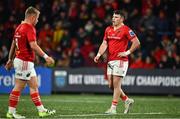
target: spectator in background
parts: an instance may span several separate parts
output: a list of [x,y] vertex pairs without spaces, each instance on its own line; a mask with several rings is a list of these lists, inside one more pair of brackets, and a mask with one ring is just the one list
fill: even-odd
[[175,26],[178,26],[179,28],[180,24],[180,10],[178,11],[177,11],[175,15],[175,19],[174,22]]
[[38,39],[39,38],[40,45],[42,48],[43,49],[51,49],[52,47],[52,43],[51,45],[52,41],[52,38],[51,40],[53,33],[51,29],[50,30],[50,26],[47,22],[46,25],[45,23],[42,29],[40,29],[39,35]]
[[139,68],[143,68],[144,63],[142,57],[142,52],[141,54],[139,51],[138,56],[136,59],[135,56],[133,60],[132,58],[132,64],[131,62],[130,68],[134,69]]
[[164,69],[168,67],[169,67],[167,63],[167,56],[165,55],[164,54],[161,58],[161,60],[158,65],[159,68],[163,68]]
[[84,64],[84,60],[80,52],[80,49],[77,48],[73,51],[70,62],[70,67],[75,68],[82,67]]
[[157,33],[161,35],[162,34],[167,34],[165,33],[169,32],[170,28],[168,19],[167,19],[165,11],[161,10],[160,10],[159,14],[155,21],[155,28],[157,32]]
[[97,17],[98,18],[102,20],[105,18],[105,10],[103,4],[101,4],[101,1],[97,1],[96,4],[94,11],[94,12]]
[[79,28],[77,27],[80,27],[80,24],[78,16],[79,14],[79,8],[77,2],[78,1],[70,1],[69,5],[70,4],[67,14],[68,18],[68,20],[69,20],[71,24],[73,24],[70,29],[72,33],[77,32],[75,31]]
[[163,46],[159,47],[161,46],[157,46],[153,52],[151,52],[151,54],[154,58],[157,64],[159,64],[160,60],[161,62],[162,56],[167,54],[167,51],[166,50],[161,47]]
[[61,40],[60,44],[60,48],[61,46],[63,50],[64,50],[70,47],[71,38],[71,34],[70,34],[68,29],[64,29],[64,33]]
[[177,55],[179,55],[180,57],[180,50],[179,51],[178,49],[180,49],[180,30],[180,26],[177,26],[175,30],[175,34],[174,38],[173,43],[174,44],[177,46],[177,52],[176,50]]
[[84,38],[84,43],[80,50],[81,54],[83,57],[85,66],[93,66],[92,62],[93,64],[93,58],[90,56],[93,55],[94,49],[95,47],[94,46],[91,42],[89,37],[88,36],[85,40]]
[[140,21],[140,26],[143,27],[148,30],[151,29],[155,29],[155,20],[156,18],[152,12],[152,11],[149,7],[147,10],[146,8],[145,15],[140,19],[139,23]]
[[61,67],[65,68],[66,66],[66,68],[70,66],[70,59],[68,55],[64,50],[62,53],[61,59],[60,57],[57,61],[57,65],[55,66],[60,67]]
[[2,49],[0,47],[0,64],[3,64],[5,61],[5,59],[3,55],[4,55]]
[[62,27],[62,22],[60,21],[58,21],[55,26],[55,28],[53,34],[53,40],[52,45],[53,43],[53,49],[56,49],[57,47],[60,43],[64,33],[64,31]]
[[87,6],[84,2],[84,4],[82,4],[80,9],[79,18],[82,24],[86,24],[84,23],[82,22],[87,22],[85,21],[89,20],[89,15],[90,17]]
[[176,56],[175,59],[175,65],[174,69],[179,69],[180,67],[180,56]]
[[8,50],[6,46],[4,45],[2,46],[3,58],[6,58],[8,55]]
[[143,64],[143,68],[146,69],[154,69],[156,66],[154,62],[153,61],[150,56],[147,56],[144,63]]
[[78,30],[78,31],[76,35],[76,36],[78,39],[79,45],[80,47],[83,46],[84,39],[86,38],[87,34],[87,33],[83,27],[80,27]]

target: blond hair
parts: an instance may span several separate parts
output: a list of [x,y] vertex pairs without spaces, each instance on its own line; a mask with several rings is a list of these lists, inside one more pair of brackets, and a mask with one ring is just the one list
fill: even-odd
[[25,18],[26,18],[32,15],[36,15],[40,14],[40,11],[37,9],[31,6],[27,8],[25,12]]

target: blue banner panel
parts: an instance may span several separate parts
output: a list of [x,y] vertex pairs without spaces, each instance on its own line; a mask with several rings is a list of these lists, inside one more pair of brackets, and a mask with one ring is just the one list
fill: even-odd
[[[40,94],[51,94],[52,86],[52,80],[51,82],[52,74],[52,69],[47,68],[43,67],[36,67],[35,69],[37,74],[38,80],[39,90]],[[14,73],[14,69],[10,70],[11,71],[6,71],[6,70],[2,65],[0,68],[0,94],[9,94],[13,88],[14,86],[14,80],[15,82]],[[23,91],[23,94],[29,94],[29,88],[27,85],[26,87]]]

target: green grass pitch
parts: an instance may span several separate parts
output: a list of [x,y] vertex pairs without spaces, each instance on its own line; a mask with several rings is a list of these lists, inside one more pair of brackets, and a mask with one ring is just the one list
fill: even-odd
[[[124,109],[122,101],[120,101],[117,110],[118,114],[116,115],[107,115],[103,113],[110,107],[112,98],[112,95],[104,95],[83,94],[57,94],[59,95],[41,96],[43,104],[47,108],[56,110],[56,114],[48,118],[92,118],[90,119],[99,118],[132,118],[180,118],[180,97],[157,96],[129,96],[132,97],[135,101],[135,102],[132,109],[130,113],[125,115],[123,112]],[[38,114],[36,109],[30,98],[30,96],[26,95],[22,95],[21,98],[17,108],[18,113],[22,114],[23,115],[27,117],[25,118],[38,118]],[[6,112],[7,112],[8,100],[9,95],[0,95],[0,118],[5,118]]]

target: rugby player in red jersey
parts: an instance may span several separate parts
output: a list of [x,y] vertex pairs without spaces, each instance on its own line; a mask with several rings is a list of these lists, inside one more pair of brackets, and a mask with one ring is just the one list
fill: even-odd
[[[113,90],[113,98],[111,107],[104,113],[111,114],[116,114],[116,108],[118,104],[119,96],[124,101],[125,107],[124,114],[127,114],[129,111],[131,106],[134,102],[134,100],[128,97],[123,91],[121,87],[122,81],[126,74],[128,67],[128,56],[140,46],[140,43],[135,33],[127,26],[123,23],[125,17],[122,11],[119,10],[115,11],[114,12],[112,18],[112,26],[108,26],[105,31],[103,40],[102,44],[101,44],[97,54],[94,59],[95,62],[97,63],[101,55],[107,50],[108,52],[108,58],[107,71],[107,75],[109,87],[110,88]],[[128,42],[130,42],[132,43],[129,50],[128,48]]]
[[16,113],[16,107],[20,98],[21,93],[27,84],[29,85],[31,98],[33,102],[37,108],[39,116],[43,117],[51,115],[55,113],[55,110],[49,110],[45,108],[44,107],[41,101],[38,89],[38,81],[34,67],[35,52],[40,56],[44,58],[48,65],[54,64],[54,59],[48,56],[38,45],[36,41],[36,32],[35,25],[37,24],[40,12],[36,8],[32,7],[30,7],[26,9],[25,14],[25,18],[20,25],[16,28],[10,50],[8,60],[5,66],[6,69],[9,70],[11,69],[12,65],[14,65],[15,71],[15,85],[10,94],[9,99],[9,106],[8,111],[6,115],[7,118],[26,118]]

